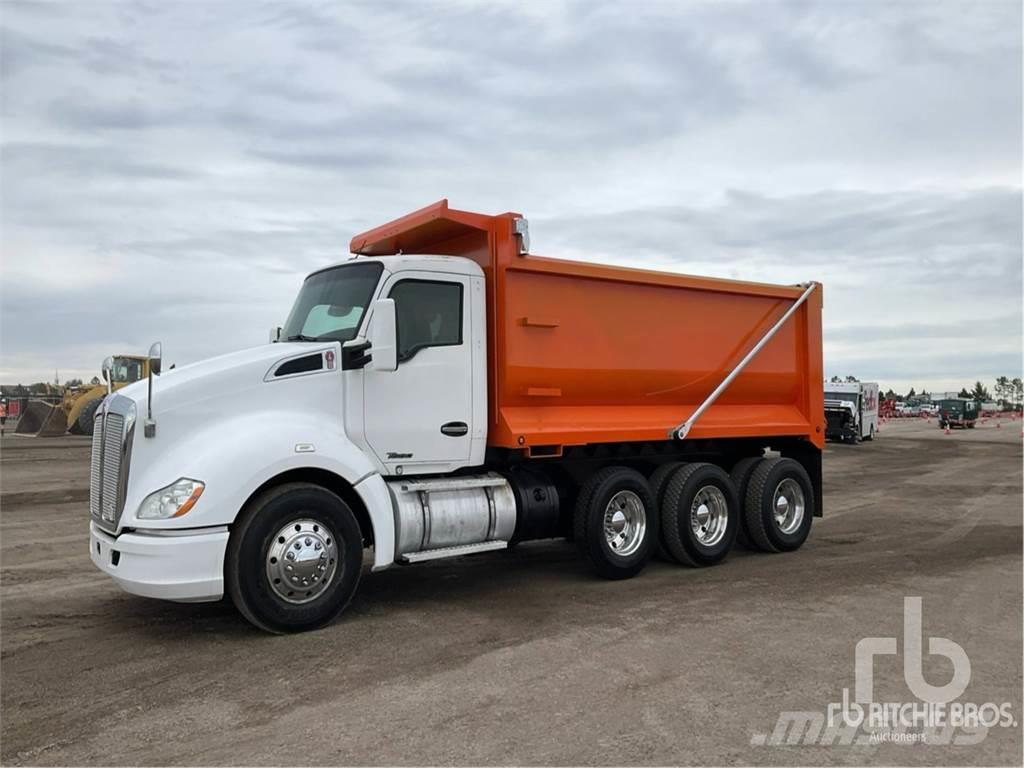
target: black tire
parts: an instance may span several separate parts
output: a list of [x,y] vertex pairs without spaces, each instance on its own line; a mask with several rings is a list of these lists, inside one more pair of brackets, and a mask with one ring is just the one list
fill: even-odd
[[[689,464],[673,475],[666,490],[662,514],[662,532],[667,549],[678,562],[694,567],[710,566],[720,562],[727,556],[735,541],[739,527],[739,505],[734,485],[728,474],[721,468],[712,464],[700,462]],[[720,491],[725,507],[725,526],[719,538],[710,544],[702,542],[691,524],[691,507],[700,492],[709,486]]]
[[[660,517],[663,504],[665,492],[668,482],[676,471],[685,466],[685,462],[669,462],[658,467],[649,478],[649,484]],[[658,558],[667,562],[676,562],[665,546],[659,525],[658,527],[655,553]]]
[[755,549],[749,538],[746,528],[745,516],[742,509],[751,474],[759,463],[763,460],[763,456],[742,458],[735,464],[730,472],[730,478],[736,491],[739,508],[739,525],[736,539],[739,544],[748,549]]
[[875,433],[875,429],[873,426],[869,428],[869,435],[862,438],[865,441],[873,441]]
[[76,420],[76,426],[79,434],[89,435],[93,435],[95,422],[95,415],[104,398],[98,397],[84,405],[79,414]]
[[[350,601],[358,585],[362,568],[363,538],[357,519],[347,504],[335,494],[319,486],[307,483],[289,483],[269,490],[252,501],[242,513],[231,534],[225,562],[225,577],[229,594],[234,604],[246,619],[261,629],[278,634],[310,630],[323,626],[338,616]],[[283,527],[301,521],[317,523],[327,551],[333,540],[336,563],[325,563],[335,566],[325,586],[310,588],[322,590],[307,603],[295,604],[278,594],[267,571],[271,545],[275,545],[274,536],[281,532]]]
[[[812,485],[806,470],[795,460],[786,458],[764,459],[752,473],[747,490],[744,507],[745,522],[750,540],[758,549],[767,552],[786,552],[795,550],[802,546],[810,532],[812,518],[815,511],[815,499]],[[803,498],[803,514],[795,528],[789,531],[781,527],[775,516],[775,493],[786,479],[797,485]]]
[[[609,467],[595,473],[583,485],[578,496],[574,513],[574,542],[597,574],[608,579],[621,579],[633,577],[644,568],[655,546],[658,528],[658,512],[648,482],[639,472],[623,467]],[[604,520],[607,507],[616,495],[624,490],[635,494],[642,506],[645,520],[644,531],[635,547],[626,555],[615,552],[605,535]]]

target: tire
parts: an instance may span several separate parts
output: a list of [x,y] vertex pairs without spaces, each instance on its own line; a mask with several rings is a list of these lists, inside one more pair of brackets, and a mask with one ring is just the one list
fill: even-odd
[[[785,552],[799,549],[809,535],[815,502],[812,485],[805,469],[796,460],[785,458],[765,459],[752,473],[747,490],[744,506],[744,515],[749,538],[758,549],[767,552]],[[780,496],[786,500],[787,515],[790,503],[800,505],[792,510],[792,518],[784,517],[781,522],[776,516],[776,503]]]
[[[229,594],[236,607],[249,622],[266,631],[279,634],[306,631],[323,626],[338,616],[350,601],[358,585],[362,568],[363,538],[357,519],[346,503],[332,492],[311,483],[289,483],[269,490],[252,501],[243,512],[229,539],[225,565],[225,576]],[[299,558],[289,558],[300,571],[290,577],[308,577],[309,581],[294,584],[295,589],[288,590],[286,569],[293,568],[285,559],[294,551]]]
[[751,474],[758,464],[763,460],[763,456],[743,458],[735,464],[730,472],[730,478],[736,491],[739,508],[739,526],[737,532],[737,543],[748,549],[756,549],[750,541],[746,528],[745,518],[742,508]]
[[[644,568],[656,544],[658,527],[657,509],[647,480],[638,472],[624,467],[610,467],[597,472],[586,481],[580,491],[574,513],[574,538],[576,545],[598,575],[608,579],[621,579],[633,577]],[[606,533],[606,518],[615,517],[617,513],[625,518],[617,521],[624,526],[620,531],[624,536],[617,548]],[[635,538],[629,538],[632,529]],[[631,525],[629,517],[635,518]]]
[[874,426],[869,428],[869,435],[863,438],[864,441],[873,441],[875,434],[875,430]]
[[104,398],[98,397],[84,405],[77,418],[75,424],[79,434],[89,435],[93,435],[95,422],[95,415]]
[[[728,474],[716,465],[699,462],[689,464],[673,475],[666,490],[662,514],[662,533],[668,550],[678,562],[694,567],[709,566],[722,561],[728,554],[736,538],[739,527],[739,505],[734,485]],[[699,517],[698,509],[704,509],[705,517]]]
[[[684,462],[669,462],[658,467],[649,478],[649,484],[660,517],[663,504],[664,497],[668,482],[673,474],[682,467],[686,466]],[[667,562],[676,562],[665,546],[661,533],[660,526],[658,526],[655,553],[658,558]]]

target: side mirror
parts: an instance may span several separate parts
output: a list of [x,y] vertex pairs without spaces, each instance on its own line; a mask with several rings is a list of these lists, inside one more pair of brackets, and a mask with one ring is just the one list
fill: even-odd
[[371,367],[376,370],[385,371],[395,371],[397,367],[397,323],[395,303],[393,299],[380,299],[373,303],[373,311],[369,331],[369,337],[372,347],[372,356]]
[[106,382],[108,395],[112,392],[112,377],[113,357],[109,356],[102,361],[101,374],[104,381]]
[[269,334],[269,343],[276,343],[280,341],[282,331],[282,327],[278,326],[271,328]]
[[161,342],[156,342],[151,345],[148,354],[150,371],[155,375],[159,375],[161,372],[162,354],[162,346]]

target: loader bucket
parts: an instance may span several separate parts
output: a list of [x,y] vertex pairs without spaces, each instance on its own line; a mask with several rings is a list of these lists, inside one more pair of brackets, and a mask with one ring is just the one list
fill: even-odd
[[58,436],[63,435],[67,430],[66,414],[61,406],[48,403],[41,400],[30,400],[18,421],[15,434],[20,435],[43,437]]

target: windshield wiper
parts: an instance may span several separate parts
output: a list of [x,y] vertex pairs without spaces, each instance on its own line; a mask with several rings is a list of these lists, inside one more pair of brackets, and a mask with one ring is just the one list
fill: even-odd
[[318,342],[322,340],[321,338],[308,336],[302,334],[299,334],[286,337],[286,341]]

